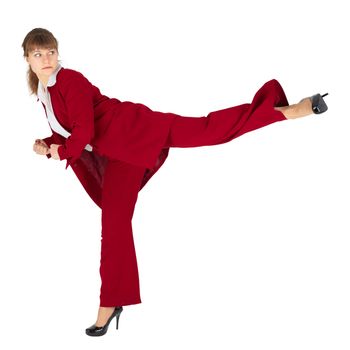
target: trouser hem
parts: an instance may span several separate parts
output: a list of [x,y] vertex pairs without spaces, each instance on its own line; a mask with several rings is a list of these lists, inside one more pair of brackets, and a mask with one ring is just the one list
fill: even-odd
[[116,301],[110,300],[100,300],[100,307],[111,307],[122,306],[138,304],[142,303],[142,302],[140,298],[135,298],[137,299],[131,299],[122,301],[114,300]]

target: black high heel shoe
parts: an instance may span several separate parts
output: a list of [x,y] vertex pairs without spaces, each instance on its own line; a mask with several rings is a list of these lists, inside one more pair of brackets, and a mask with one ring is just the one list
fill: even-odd
[[312,104],[312,109],[315,114],[319,114],[323,113],[328,110],[328,108],[323,98],[324,97],[328,95],[328,93],[327,93],[321,96],[319,93],[310,97]]
[[109,326],[109,324],[114,317],[116,316],[116,329],[118,329],[119,318],[122,311],[123,311],[123,307],[121,306],[119,307],[115,307],[115,309],[112,314],[107,321],[105,325],[101,327],[97,327],[95,324],[86,329],[86,334],[90,336],[100,336],[104,335],[107,331]]

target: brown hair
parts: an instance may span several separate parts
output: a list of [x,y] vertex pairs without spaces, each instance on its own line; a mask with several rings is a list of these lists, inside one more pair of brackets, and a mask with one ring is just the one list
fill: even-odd
[[[58,42],[51,32],[46,29],[42,28],[35,28],[29,32],[24,39],[22,44],[23,52],[23,57],[28,57],[31,51],[37,48],[55,48],[58,53]],[[31,95],[35,93],[37,96],[38,84],[39,80],[36,74],[32,70],[29,64],[27,75],[27,80]]]

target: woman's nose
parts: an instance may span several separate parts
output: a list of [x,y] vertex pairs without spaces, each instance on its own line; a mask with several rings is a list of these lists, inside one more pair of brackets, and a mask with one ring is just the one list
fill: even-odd
[[49,55],[43,55],[43,61],[46,62],[44,63],[49,62]]

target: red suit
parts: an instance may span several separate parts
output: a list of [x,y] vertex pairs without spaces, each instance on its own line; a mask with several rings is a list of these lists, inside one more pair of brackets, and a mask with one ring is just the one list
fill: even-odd
[[[152,176],[157,172],[167,158],[170,147],[198,147],[225,143],[245,133],[278,121],[287,120],[281,111],[274,110],[274,106],[288,106],[288,101],[281,86],[275,78],[264,84],[255,95],[252,102],[211,112],[207,116],[195,117],[186,117],[175,114],[153,111],[141,103],[125,102],[105,96],[79,72],[62,67],[58,72],[55,84],[47,87],[49,92],[54,113],[59,123],[72,134],[66,138],[52,130],[52,136],[44,139],[47,144],[62,144],[58,151],[61,160],[67,159],[66,169],[69,164],[86,191],[92,199],[102,210],[101,264],[100,269],[101,281],[100,306],[118,306],[140,303],[139,277],[131,223],[138,193]],[[84,148],[88,144],[92,145],[92,153]]]

